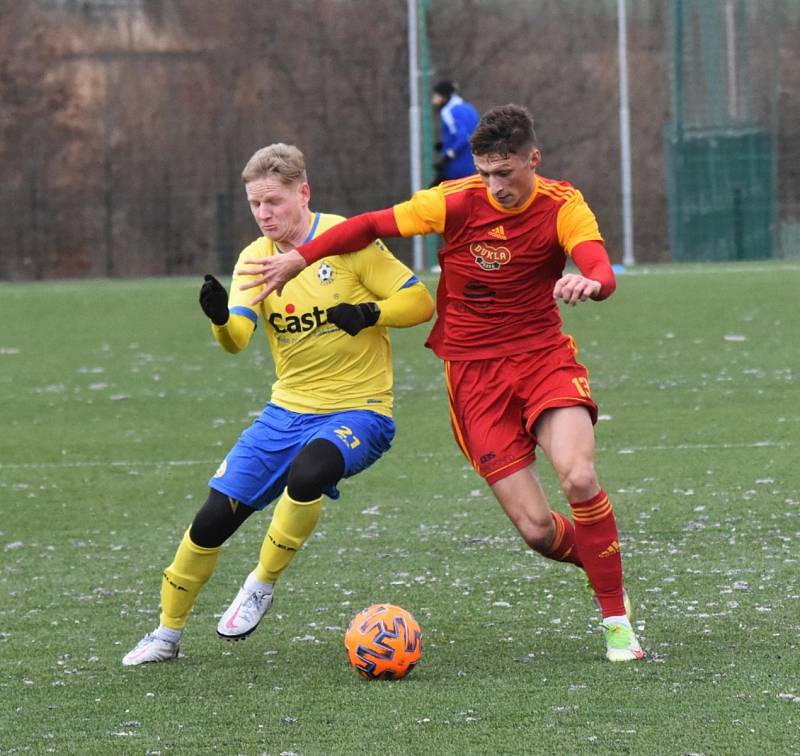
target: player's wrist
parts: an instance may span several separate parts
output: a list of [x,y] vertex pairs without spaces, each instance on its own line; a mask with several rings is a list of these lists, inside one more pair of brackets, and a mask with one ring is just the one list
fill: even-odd
[[221,327],[225,326],[228,322],[230,318],[230,312],[226,306],[224,312],[220,311],[208,316],[212,323],[217,326]]
[[380,308],[378,304],[374,302],[369,302],[367,303],[363,303],[358,306],[364,316],[365,327],[370,327],[376,324],[380,316]]

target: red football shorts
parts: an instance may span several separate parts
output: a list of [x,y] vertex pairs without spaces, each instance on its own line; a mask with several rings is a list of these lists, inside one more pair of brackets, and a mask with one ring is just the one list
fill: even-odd
[[528,466],[535,460],[536,437],[533,427],[541,413],[552,408],[572,406],[587,406],[594,424],[597,419],[597,406],[591,397],[587,369],[576,360],[577,349],[572,339],[568,337],[560,347],[497,358],[471,361],[445,361],[445,374],[449,395],[452,426],[457,442],[478,473],[490,484]]

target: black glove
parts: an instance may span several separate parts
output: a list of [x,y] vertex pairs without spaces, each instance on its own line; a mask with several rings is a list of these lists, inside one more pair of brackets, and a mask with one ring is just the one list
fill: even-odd
[[200,305],[203,311],[211,320],[215,325],[222,326],[229,320],[229,312],[227,304],[228,300],[228,295],[222,284],[212,275],[206,274],[200,291],[199,298]]
[[357,335],[362,329],[375,325],[380,315],[380,310],[377,304],[371,302],[355,305],[347,303],[342,303],[327,309],[327,320],[352,336]]

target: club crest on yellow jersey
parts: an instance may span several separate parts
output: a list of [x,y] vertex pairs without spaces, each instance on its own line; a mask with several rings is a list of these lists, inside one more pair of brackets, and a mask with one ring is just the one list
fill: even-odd
[[322,285],[326,285],[331,284],[334,280],[334,271],[330,264],[325,262],[321,262],[317,269],[316,273],[319,281]]

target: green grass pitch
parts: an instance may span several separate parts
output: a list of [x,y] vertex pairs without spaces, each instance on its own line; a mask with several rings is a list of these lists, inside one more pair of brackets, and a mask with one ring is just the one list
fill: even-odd
[[[200,279],[0,284],[0,729],[0,753],[154,754],[583,754],[787,754],[800,752],[800,419],[798,379],[800,265],[773,264],[642,268],[621,276],[613,299],[564,310],[567,330],[577,338],[602,413],[597,429],[599,475],[614,504],[621,530],[627,580],[647,661],[614,667],[605,661],[597,611],[577,569],[545,561],[527,550],[452,440],[439,362],[422,346],[428,326],[394,332],[397,437],[392,451],[369,471],[342,484],[342,499],[326,503],[318,529],[278,586],[274,608],[251,639],[234,645],[216,639],[215,621],[254,564],[268,516],[254,516],[230,542],[189,623],[178,662],[125,670],[119,660],[157,622],[160,575],[205,493],[207,478],[266,398],[273,368],[260,330],[248,351],[233,358],[215,345],[196,301]],[[354,612],[379,600],[411,609],[423,628],[423,661],[408,679],[393,683],[365,682],[347,665],[342,636]],[[566,509],[544,459],[545,484],[557,509]]]

